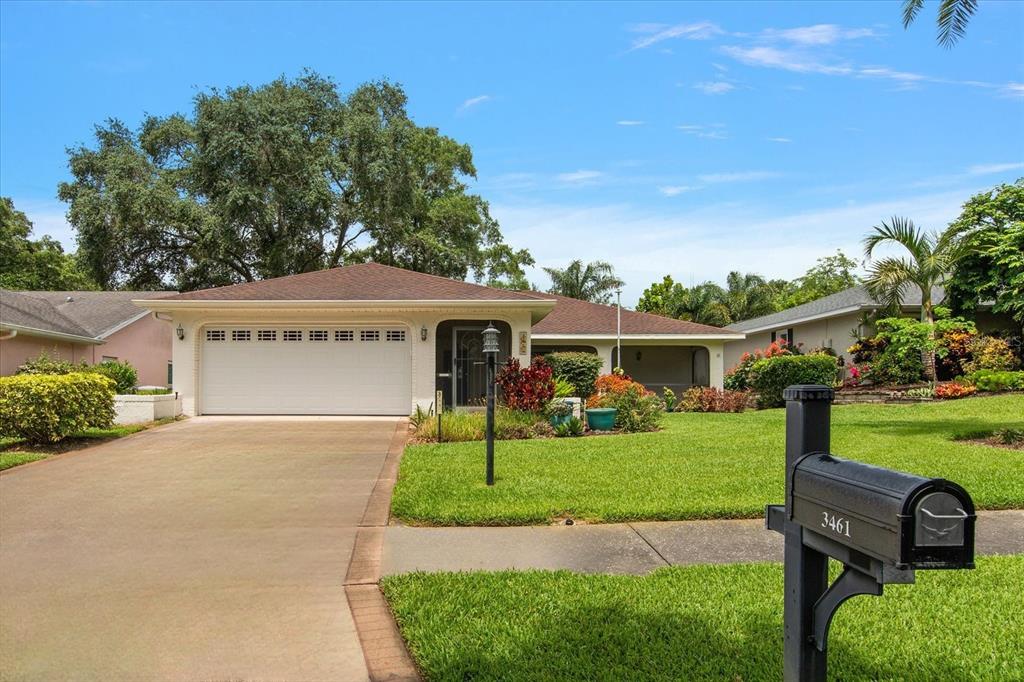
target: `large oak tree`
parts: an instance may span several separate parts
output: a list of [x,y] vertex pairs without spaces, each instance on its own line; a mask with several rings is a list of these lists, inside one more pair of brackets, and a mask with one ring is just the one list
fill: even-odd
[[68,219],[78,232],[79,254],[94,279],[104,288],[174,286],[185,290],[287,275],[368,260],[444,276],[501,282],[522,278],[522,266],[533,262],[528,252],[506,245],[484,199],[469,192],[465,180],[476,173],[469,147],[409,119],[401,87],[387,82],[366,83],[344,97],[331,80],[310,72],[295,80],[282,78],[260,87],[243,86],[198,94],[191,114],[146,118],[136,132],[114,119],[96,128],[96,145],[68,149],[72,181],[60,184],[59,197],[69,203]]

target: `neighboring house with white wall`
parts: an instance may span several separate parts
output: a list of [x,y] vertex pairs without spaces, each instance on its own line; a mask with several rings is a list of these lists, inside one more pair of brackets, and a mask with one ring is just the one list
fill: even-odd
[[[867,316],[882,311],[886,307],[874,300],[862,284],[822,298],[778,312],[732,324],[729,328],[746,334],[746,339],[727,342],[725,357],[726,371],[737,365],[743,353],[765,348],[774,341],[783,340],[791,344],[801,344],[805,352],[815,348],[832,348],[839,355],[843,355],[858,335],[871,335],[874,329],[866,321]],[[921,291],[915,287],[908,287],[902,299],[901,310],[904,315],[919,316],[921,309]],[[932,291],[933,304],[940,305],[945,293],[940,287]]]
[[[135,303],[172,321],[175,390],[181,395],[185,414],[354,414],[405,415],[417,406],[428,408],[441,390],[446,407],[480,404],[487,389],[481,332],[491,321],[501,333],[499,363],[512,356],[525,365],[535,353],[572,347],[600,354],[609,371],[615,358],[616,308],[542,293],[510,291],[369,263],[181,294],[158,300],[140,300]],[[721,329],[622,310],[623,367],[650,386],[722,385],[724,342],[743,335]]]
[[138,373],[140,385],[164,386],[171,384],[171,326],[133,304],[132,300],[161,298],[176,293],[167,291],[16,291],[0,290],[0,375],[14,374],[19,366],[45,352],[53,357],[77,363],[97,364],[107,358],[130,362]]

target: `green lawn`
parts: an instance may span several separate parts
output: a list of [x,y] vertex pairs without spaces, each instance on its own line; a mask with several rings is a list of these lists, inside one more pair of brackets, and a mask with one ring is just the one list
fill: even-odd
[[102,442],[119,438],[174,421],[171,417],[150,423],[113,426],[107,429],[89,429],[71,436],[55,444],[47,446],[29,446],[21,439],[4,437],[0,439],[0,471],[30,462],[37,461],[53,455],[92,446]]
[[[414,445],[406,449],[393,499],[392,513],[407,523],[447,525],[516,525],[542,523],[565,516],[598,522],[753,517],[761,516],[767,503],[783,503],[784,465],[784,409],[733,414],[669,414],[662,432],[632,435],[500,442],[496,444],[496,485],[490,490],[484,484],[484,443]],[[1024,428],[1024,394],[906,405],[861,405],[833,407],[832,449],[838,455],[927,476],[943,476],[964,485],[981,509],[1024,508],[1024,452],[952,440],[956,434],[988,428]]]
[[[567,572],[522,572],[413,574],[386,578],[381,584],[413,656],[428,680],[703,680],[726,681],[780,680],[782,675],[782,567],[776,563],[665,568],[643,577],[575,574]],[[1024,580],[1024,556],[980,558],[976,571],[919,571],[917,585],[888,585],[882,598],[859,596],[844,604],[834,618],[830,636],[830,680],[1024,680],[1024,618],[1020,590]]]

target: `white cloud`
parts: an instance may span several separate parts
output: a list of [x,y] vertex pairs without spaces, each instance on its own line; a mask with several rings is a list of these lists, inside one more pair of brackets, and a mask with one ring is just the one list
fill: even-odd
[[968,175],[983,175],[1001,173],[1020,169],[1024,169],[1024,162],[1011,162],[1013,163],[982,164],[970,166],[967,170]]
[[458,111],[463,112],[493,99],[492,95],[481,95],[466,100],[459,106]]
[[645,124],[645,121],[635,120],[620,120],[615,123],[620,126],[640,126]]
[[781,69],[801,73],[816,73],[830,75],[849,75],[855,71],[850,67],[843,65],[829,65],[821,63],[810,56],[794,50],[787,50],[766,46],[745,47],[733,46],[724,46],[722,52],[745,64],[756,66]]
[[728,82],[722,81],[716,81],[712,82],[701,82],[694,85],[694,88],[699,90],[708,95],[717,95],[727,93],[735,89],[734,85]]
[[636,50],[646,48],[666,40],[680,38],[691,40],[705,40],[724,33],[720,27],[708,21],[670,26],[659,24],[635,24],[629,27],[631,31],[650,34],[635,40],[629,50]]
[[707,126],[703,125],[690,125],[677,125],[676,128],[690,135],[701,138],[708,139],[727,139],[727,135],[724,131],[724,125],[720,124],[712,124]]
[[573,184],[584,184],[591,183],[606,176],[603,172],[592,170],[579,170],[577,171],[559,174],[555,177],[561,182]]
[[670,197],[676,196],[683,193],[699,189],[698,187],[679,185],[673,186],[664,186],[658,187],[658,191],[665,196]]
[[740,172],[716,173],[699,175],[698,179],[702,182],[710,184],[723,183],[744,182],[771,179],[781,177],[782,173],[771,171],[744,171]]
[[778,143],[791,143],[792,139],[784,137],[768,137],[767,140]]
[[803,45],[827,45],[835,43],[841,40],[849,40],[868,37],[877,37],[877,33],[871,29],[865,28],[857,28],[849,29],[833,24],[819,24],[816,25],[786,29],[767,29],[761,35],[766,38],[783,40]]
[[[793,278],[803,273],[820,257],[839,249],[856,258],[862,252],[861,238],[878,220],[893,215],[910,215],[920,225],[940,228],[959,215],[962,202],[980,188],[967,185],[951,192],[894,196],[869,203],[847,205],[845,195],[831,204],[801,212],[766,212],[763,206],[711,205],[697,208],[685,203],[666,202],[643,207],[626,204],[579,206],[553,204],[491,205],[509,243],[529,248],[538,265],[528,274],[534,279],[543,280],[542,266],[563,266],[571,258],[608,260],[626,281],[623,300],[632,305],[648,285],[668,274],[685,284],[710,280],[721,282],[729,271],[757,272],[768,277]],[[787,234],[784,243],[764,236],[774,234]],[[585,232],[587,240],[577,237]]]
[[1003,96],[1010,97],[1024,97],[1024,83],[1009,82],[1003,86],[1000,91]]

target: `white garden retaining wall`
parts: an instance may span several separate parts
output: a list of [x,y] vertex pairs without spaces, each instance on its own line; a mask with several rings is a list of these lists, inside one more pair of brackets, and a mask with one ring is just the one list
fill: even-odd
[[176,417],[182,413],[181,399],[174,394],[166,394],[162,395],[115,395],[115,423],[120,425],[152,422],[161,419]]

